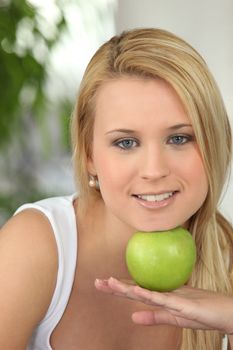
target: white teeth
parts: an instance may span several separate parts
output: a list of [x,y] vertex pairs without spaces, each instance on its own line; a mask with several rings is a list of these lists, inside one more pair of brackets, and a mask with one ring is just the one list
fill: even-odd
[[152,202],[154,201],[158,201],[156,202],[164,200],[172,196],[173,194],[173,192],[167,192],[169,193],[165,193],[157,195],[138,195],[137,197],[146,201]]

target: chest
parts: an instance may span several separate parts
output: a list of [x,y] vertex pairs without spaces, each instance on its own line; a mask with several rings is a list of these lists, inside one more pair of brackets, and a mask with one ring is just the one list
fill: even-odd
[[87,289],[84,281],[79,285],[74,286],[70,299],[65,312],[61,320],[53,332],[51,339],[51,345],[53,350],[145,350],[159,350],[163,349],[170,350],[179,350],[181,335],[180,330],[174,327],[162,326],[149,327],[136,325],[132,322],[131,317],[132,312],[139,310],[144,310],[149,307],[132,301],[100,293],[94,289],[90,284]]

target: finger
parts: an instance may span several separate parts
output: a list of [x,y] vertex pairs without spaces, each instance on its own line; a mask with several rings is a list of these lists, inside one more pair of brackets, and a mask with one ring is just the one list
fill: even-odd
[[175,297],[170,293],[163,293],[154,291],[150,291],[145,289],[138,286],[134,288],[134,294],[139,297],[142,301],[152,305],[169,308],[173,310],[180,311],[180,305],[177,305],[177,298]]
[[139,311],[132,314],[132,318],[133,322],[138,324],[145,325],[162,325],[162,324],[179,326],[176,317],[172,316],[168,311],[164,310],[161,310],[157,311]]
[[137,300],[141,301],[141,298],[134,293],[134,289],[136,288],[134,282],[130,281],[130,285],[129,282],[125,283],[116,279],[112,277],[111,276],[108,280],[108,284],[114,293],[116,295],[128,298],[129,299]]
[[203,329],[211,329],[202,323],[183,318],[184,317],[177,317],[171,314],[169,311],[165,310],[159,310],[157,311],[139,311],[132,314],[132,319],[134,323],[141,325],[149,326],[156,325],[170,325],[177,326],[181,328]]
[[112,294],[113,293],[112,289],[108,286],[108,281],[104,279],[99,279],[97,278],[94,283],[96,289],[103,292]]
[[[164,293],[152,291],[147,290],[136,285],[131,283],[127,284],[130,282],[125,283],[112,277],[111,277],[107,280],[105,280],[108,285],[108,288],[111,288],[113,294],[119,296],[126,297],[126,298],[135,300],[143,302],[143,303],[155,306],[161,306],[168,307],[168,301],[169,303],[168,297],[172,293]],[[176,306],[170,305],[170,308],[173,310],[179,311],[179,308]]]
[[[137,286],[134,290],[134,294],[140,298],[143,302],[151,305],[158,306],[165,308],[178,315],[186,317],[189,313],[192,319],[194,311],[196,304],[193,300],[189,300],[188,296],[185,291],[178,290],[171,292],[162,293],[160,292],[150,291],[143,288]],[[187,291],[188,293],[188,288]]]
[[[118,296],[125,297],[130,299],[134,299],[133,292],[134,282],[132,281],[128,281],[127,279],[127,283],[121,282],[120,281],[112,277],[108,279],[96,279],[94,283],[97,290],[110,294],[112,294]],[[136,298],[137,301],[139,299],[137,298]]]

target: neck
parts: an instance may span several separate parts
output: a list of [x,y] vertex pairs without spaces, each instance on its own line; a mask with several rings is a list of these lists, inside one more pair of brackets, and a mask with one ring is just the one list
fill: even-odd
[[[125,250],[129,239],[134,232],[134,229],[117,218],[105,205],[102,199],[95,199],[88,207],[84,215],[80,217],[78,207],[77,209],[79,233],[81,230],[87,239],[88,243],[88,248],[93,252],[95,252],[96,257],[103,265],[103,273],[113,275],[119,278],[130,279],[125,262]],[[103,276],[108,278],[108,275]]]

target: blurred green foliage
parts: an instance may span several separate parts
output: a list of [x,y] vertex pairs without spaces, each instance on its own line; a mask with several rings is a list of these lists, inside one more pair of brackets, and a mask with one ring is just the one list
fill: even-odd
[[[55,37],[46,37],[39,25],[39,20],[38,8],[33,6],[25,0],[15,0],[7,1],[2,0],[0,3],[0,89],[1,93],[0,114],[0,148],[7,144],[16,130],[19,132],[21,118],[25,111],[27,101],[23,101],[23,92],[26,91],[31,100],[29,101],[32,114],[35,118],[41,118],[43,115],[43,109],[46,102],[46,98],[43,87],[46,77],[46,61],[52,48],[57,42],[62,31],[66,26],[66,22],[60,5],[60,18],[57,24],[57,29]],[[28,32],[24,39],[19,37],[20,31],[24,30]],[[44,52],[44,56],[39,59],[40,49]],[[56,5],[59,6],[59,1]]]
[[[8,182],[12,185],[12,190],[0,191],[0,224],[11,215],[22,202],[37,200],[47,195],[40,192],[33,178],[34,155],[31,150],[29,130],[40,130],[43,147],[49,144],[49,133],[46,120],[48,103],[46,95],[45,83],[48,76],[48,65],[51,52],[67,27],[62,4],[62,0],[55,1],[57,12],[56,22],[53,30],[46,30],[46,19],[41,14],[38,7],[25,0],[0,0],[0,89],[1,93],[0,112],[0,180],[4,183],[3,175],[8,178]],[[64,146],[66,150],[69,144],[67,128],[71,106],[67,101],[61,109],[60,124],[64,134]],[[63,113],[67,113],[65,118]]]
[[[64,79],[57,86],[53,68],[56,56],[68,37],[72,38],[73,23],[76,28],[81,28],[80,34],[84,27],[90,38],[90,42],[95,41],[97,45],[103,42],[112,30],[113,8],[108,0],[49,0],[45,1],[35,0],[0,0],[0,89],[1,93],[0,112],[0,226],[9,218],[19,205],[57,194],[53,192],[57,189],[60,194],[67,191],[67,186],[72,185],[72,178],[63,178],[63,174],[70,175],[66,171],[70,164],[70,146],[69,123],[75,97],[73,92],[75,88],[73,82],[67,90],[68,80]],[[82,50],[81,46],[74,40],[74,45]],[[64,53],[69,56],[69,51]]]

